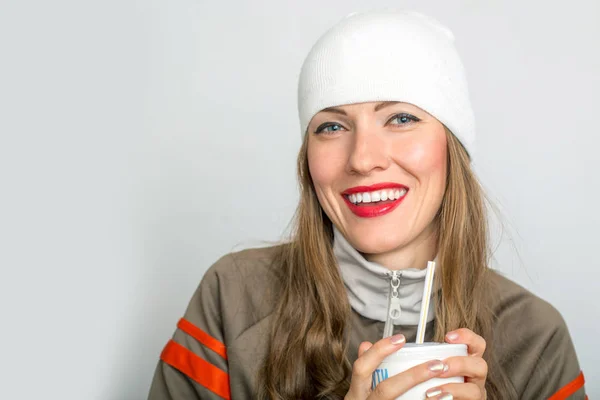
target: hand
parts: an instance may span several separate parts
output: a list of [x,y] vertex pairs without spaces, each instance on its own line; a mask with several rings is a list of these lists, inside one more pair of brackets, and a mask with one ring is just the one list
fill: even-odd
[[448,370],[440,375],[440,377],[465,376],[465,383],[457,383],[442,385],[440,387],[429,389],[426,394],[427,399],[448,400],[452,399],[456,400],[460,399],[471,400],[486,400],[486,394],[485,385],[488,369],[487,364],[482,357],[486,347],[486,343],[484,339],[467,328],[463,328],[448,333],[445,338],[447,343],[462,344],[467,344],[468,350],[468,356],[451,357],[445,360],[448,366]]
[[434,360],[418,365],[399,374],[390,377],[379,383],[376,388],[372,390],[372,375],[385,357],[402,348],[406,341],[403,335],[399,334],[379,341],[374,344],[367,342],[362,342],[358,352],[359,358],[354,362],[350,388],[344,400],[391,400],[401,395],[418,384],[440,375],[449,368],[445,363],[439,360]]

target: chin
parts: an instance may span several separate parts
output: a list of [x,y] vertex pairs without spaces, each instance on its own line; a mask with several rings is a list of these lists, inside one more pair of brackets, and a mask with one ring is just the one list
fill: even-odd
[[404,235],[394,234],[390,234],[384,231],[378,230],[374,232],[370,232],[370,230],[362,229],[359,231],[350,232],[350,242],[359,252],[367,254],[379,254],[389,252],[401,247],[407,243],[407,239]]

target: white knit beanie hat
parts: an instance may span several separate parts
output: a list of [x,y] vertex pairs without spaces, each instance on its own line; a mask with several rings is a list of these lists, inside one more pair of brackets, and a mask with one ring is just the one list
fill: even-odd
[[307,127],[314,115],[324,108],[348,104],[377,101],[398,101],[410,103],[421,108],[439,120],[457,137],[472,157],[474,151],[475,123],[469,97],[465,71],[454,44],[454,35],[449,29],[433,18],[413,11],[371,11],[350,14],[326,32],[313,46],[303,64],[300,74],[298,90],[298,105],[302,135],[306,134]]

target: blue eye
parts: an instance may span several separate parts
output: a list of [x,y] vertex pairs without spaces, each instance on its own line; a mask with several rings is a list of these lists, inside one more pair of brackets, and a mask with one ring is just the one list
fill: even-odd
[[402,114],[397,114],[391,118],[389,122],[396,120],[400,121],[397,123],[393,123],[393,125],[407,125],[411,123],[412,122],[416,122],[420,121],[420,119],[410,114],[404,113],[400,113]]
[[[326,123],[321,125],[315,130],[315,134],[326,133],[334,133],[342,130],[343,127],[339,124],[335,123]],[[331,131],[327,129],[332,128]]]

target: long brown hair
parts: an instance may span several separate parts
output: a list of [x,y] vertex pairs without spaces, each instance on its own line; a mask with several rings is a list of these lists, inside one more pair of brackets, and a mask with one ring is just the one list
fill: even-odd
[[[349,389],[351,366],[346,354],[348,343],[347,322],[351,313],[346,291],[333,254],[332,224],[319,204],[309,172],[307,159],[308,139],[307,134],[298,156],[297,169],[301,192],[300,201],[292,224],[291,241],[281,248],[274,261],[281,266],[281,287],[269,337],[269,350],[258,375],[258,399],[343,399]],[[489,369],[486,387],[488,399],[516,399],[516,394],[491,351],[493,315],[487,304],[489,241],[483,191],[471,168],[468,154],[453,134],[446,128],[448,148],[446,188],[442,204],[436,218],[438,229],[438,260],[442,267],[436,278],[439,296],[435,297],[436,309],[434,340],[442,343],[446,332],[460,328],[467,328],[485,337],[488,349],[484,355]]]

